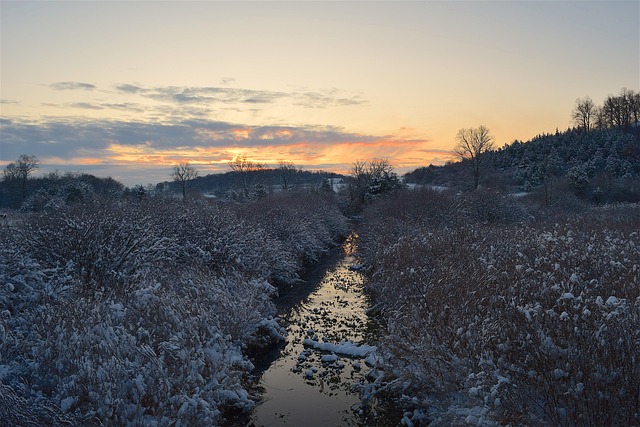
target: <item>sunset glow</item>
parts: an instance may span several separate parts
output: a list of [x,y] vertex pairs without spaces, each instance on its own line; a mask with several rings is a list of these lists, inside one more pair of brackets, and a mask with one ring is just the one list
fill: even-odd
[[187,160],[198,166],[202,174],[228,171],[228,162],[239,155],[273,166],[283,159],[303,168],[346,171],[354,160],[387,157],[400,172],[449,160],[458,129],[484,124],[496,138],[496,146],[567,128],[576,97],[591,96],[597,104],[623,87],[640,91],[640,5],[637,1],[511,2],[56,2],[2,1],[0,167],[24,153],[39,157],[43,172],[60,169],[112,176],[128,185],[154,183],[168,179],[172,164]]

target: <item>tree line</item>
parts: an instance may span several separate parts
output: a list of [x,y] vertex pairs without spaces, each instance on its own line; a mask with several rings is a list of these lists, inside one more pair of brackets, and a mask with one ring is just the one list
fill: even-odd
[[64,204],[86,201],[96,196],[139,199],[153,195],[167,197],[180,196],[184,199],[191,197],[200,197],[204,194],[236,201],[247,201],[259,199],[275,191],[290,190],[297,188],[321,188],[330,179],[341,179],[342,175],[331,172],[303,170],[289,161],[280,161],[276,168],[253,161],[245,156],[239,156],[230,161],[228,172],[201,176],[200,171],[191,163],[187,161],[178,163],[171,167],[169,173],[171,180],[145,186],[139,185],[129,187],[110,177],[104,178],[81,172],[62,172],[56,171],[41,175],[36,175],[42,162],[34,155],[23,154],[6,166],[0,177],[0,208],[19,209],[30,211],[39,211]]
[[342,175],[332,172],[304,170],[290,161],[280,160],[275,167],[261,163],[249,158],[245,155],[239,155],[228,162],[228,171],[201,176],[195,165],[187,161],[178,163],[173,166],[171,176],[171,181],[158,184],[163,190],[176,191],[180,192],[184,198],[194,194],[207,194],[238,201],[256,200],[276,191],[286,191],[301,187],[308,187],[321,188],[330,179],[340,179]]
[[640,92],[637,93],[632,90],[623,88],[618,95],[609,95],[605,100],[601,106],[596,105],[590,97],[578,98],[572,111],[571,116],[574,126],[584,131],[588,132],[595,129],[606,129],[615,128],[628,130],[633,127],[637,127],[640,120]]
[[480,186],[515,193],[524,193],[541,197],[544,204],[550,205],[575,196],[583,200],[599,203],[605,202],[640,201],[640,126],[637,121],[640,114],[640,94],[624,88],[619,95],[610,95],[601,106],[596,106],[590,97],[578,98],[570,117],[574,126],[563,132],[557,131],[553,134],[540,134],[526,142],[517,141],[495,149],[495,140],[485,126],[460,130],[456,137],[457,144],[452,153],[461,162],[451,162],[443,166],[421,167],[404,175],[405,182],[417,184],[477,190]]

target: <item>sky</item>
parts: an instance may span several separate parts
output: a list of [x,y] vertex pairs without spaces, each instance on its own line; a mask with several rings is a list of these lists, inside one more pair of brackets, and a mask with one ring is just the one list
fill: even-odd
[[400,173],[453,159],[451,153],[459,128],[488,126],[498,146],[571,126],[570,115],[577,98],[590,96],[597,105],[624,88],[640,92],[640,1],[473,1],[351,2],[93,1],[0,1],[0,164],[2,168],[22,154],[36,155],[42,164],[40,172],[77,171],[112,177],[129,186],[169,181],[172,165],[188,160],[202,175],[229,171],[229,162],[238,155],[272,166],[283,160],[304,168],[346,172],[354,161],[386,157]]

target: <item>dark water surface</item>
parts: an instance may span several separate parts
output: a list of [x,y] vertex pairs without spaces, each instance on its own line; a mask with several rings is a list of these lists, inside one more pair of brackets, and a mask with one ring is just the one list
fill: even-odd
[[[284,295],[279,302],[280,316],[287,331],[286,343],[280,350],[275,359],[262,375],[259,385],[263,392],[261,401],[254,411],[248,424],[256,426],[351,426],[368,425],[366,411],[362,409],[358,391],[352,389],[352,385],[359,382],[366,383],[364,376],[368,370],[364,362],[365,355],[356,356],[344,354],[372,350],[369,346],[374,345],[375,324],[365,315],[370,303],[363,291],[364,277],[360,273],[349,268],[358,262],[354,256],[356,237],[355,232],[343,246],[307,276],[307,283]],[[325,347],[323,343],[336,344],[335,352],[314,348],[314,341],[318,343],[315,347]]]

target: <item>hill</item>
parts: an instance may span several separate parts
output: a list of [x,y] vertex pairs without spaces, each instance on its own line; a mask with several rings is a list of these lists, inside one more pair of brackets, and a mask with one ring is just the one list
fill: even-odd
[[[615,129],[595,130],[588,132],[577,129],[570,129],[566,131],[540,135],[527,142],[515,141],[497,150],[482,154],[484,168],[481,185],[486,188],[506,190],[515,193],[526,193],[543,197],[547,203],[552,203],[564,194],[570,194],[585,200],[596,202],[640,202],[640,134],[636,126],[627,130]],[[419,185],[444,186],[460,189],[470,188],[471,177],[467,170],[469,161],[464,161],[440,166],[421,167],[404,175],[405,182]]]

